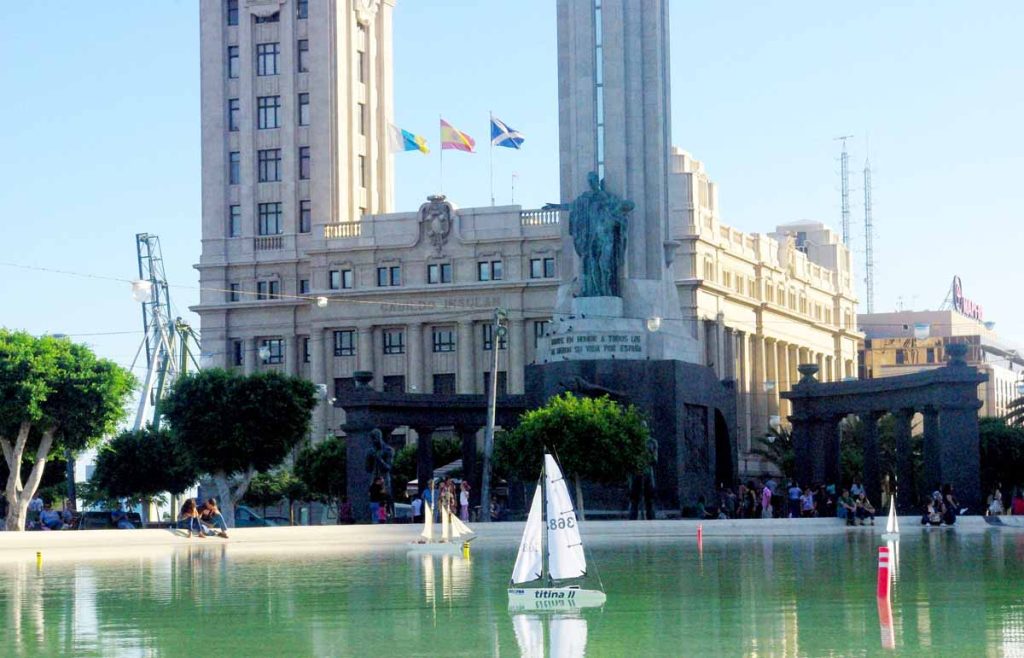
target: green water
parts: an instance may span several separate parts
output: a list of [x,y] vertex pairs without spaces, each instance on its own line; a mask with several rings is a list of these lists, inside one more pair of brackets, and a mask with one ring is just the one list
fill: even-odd
[[[326,656],[521,656],[505,590],[516,548],[480,544],[468,561],[461,556],[410,556],[397,548],[303,552],[292,548],[258,552],[250,547],[209,544],[126,561],[47,562],[40,571],[34,563],[0,565],[0,654],[7,656],[63,655]],[[877,539],[860,532],[844,536],[813,538],[708,539],[699,553],[692,539],[680,542],[599,543],[589,551],[609,597],[603,609],[587,609],[573,615],[576,642],[584,626],[586,656],[761,655],[876,655],[884,652],[875,592]],[[1024,653],[1024,533],[992,532],[963,536],[947,531],[913,531],[900,542],[898,572],[892,599],[892,635],[898,655],[1019,655]],[[520,619],[545,629],[547,648],[560,615],[544,614]]]

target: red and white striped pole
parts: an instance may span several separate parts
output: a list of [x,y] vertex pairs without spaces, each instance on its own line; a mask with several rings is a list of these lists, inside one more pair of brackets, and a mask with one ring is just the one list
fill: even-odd
[[698,524],[697,533],[697,540],[699,544],[700,542],[701,544],[703,535],[702,524]]
[[880,546],[878,552],[878,564],[877,587],[876,593],[878,597],[888,599],[889,595],[890,575],[890,555],[888,546]]

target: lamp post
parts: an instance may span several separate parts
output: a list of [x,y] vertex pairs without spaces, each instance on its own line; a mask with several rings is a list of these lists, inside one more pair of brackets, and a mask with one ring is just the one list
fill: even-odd
[[498,356],[500,343],[507,333],[507,312],[500,308],[495,310],[492,328],[492,358],[488,397],[487,420],[485,432],[482,481],[481,486],[481,522],[490,522],[490,494],[491,460],[493,449],[496,409],[498,369]]

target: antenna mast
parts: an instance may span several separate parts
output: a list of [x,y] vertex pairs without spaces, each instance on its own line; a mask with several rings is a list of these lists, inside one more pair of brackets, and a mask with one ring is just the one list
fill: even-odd
[[842,142],[841,161],[841,214],[842,238],[843,244],[848,246],[850,242],[850,216],[849,193],[849,158],[846,140],[852,137],[852,135],[843,135],[834,139]]
[[874,272],[873,249],[873,223],[872,200],[872,176],[869,158],[866,158],[863,174],[864,178],[864,211],[865,233],[865,273],[866,295],[866,309],[869,314],[874,312]]

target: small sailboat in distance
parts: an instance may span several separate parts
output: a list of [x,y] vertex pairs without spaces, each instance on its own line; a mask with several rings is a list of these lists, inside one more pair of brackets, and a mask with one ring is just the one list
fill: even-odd
[[410,546],[410,550],[417,552],[458,552],[463,545],[475,538],[474,533],[468,526],[446,508],[442,506],[440,515],[441,535],[439,539],[435,537],[434,528],[433,511],[429,503],[424,500],[424,525],[419,538]]
[[886,529],[882,536],[883,539],[899,539],[899,531],[898,518],[896,512],[896,495],[894,491],[890,499],[890,506],[886,524]]
[[[574,507],[560,468],[551,454],[545,454],[542,482],[537,485],[515,563],[508,591],[510,609],[566,609],[599,606],[606,602],[604,591],[583,589],[576,585],[555,586],[555,581],[583,578],[587,575],[587,566]],[[548,587],[521,587],[544,578],[546,573]]]

